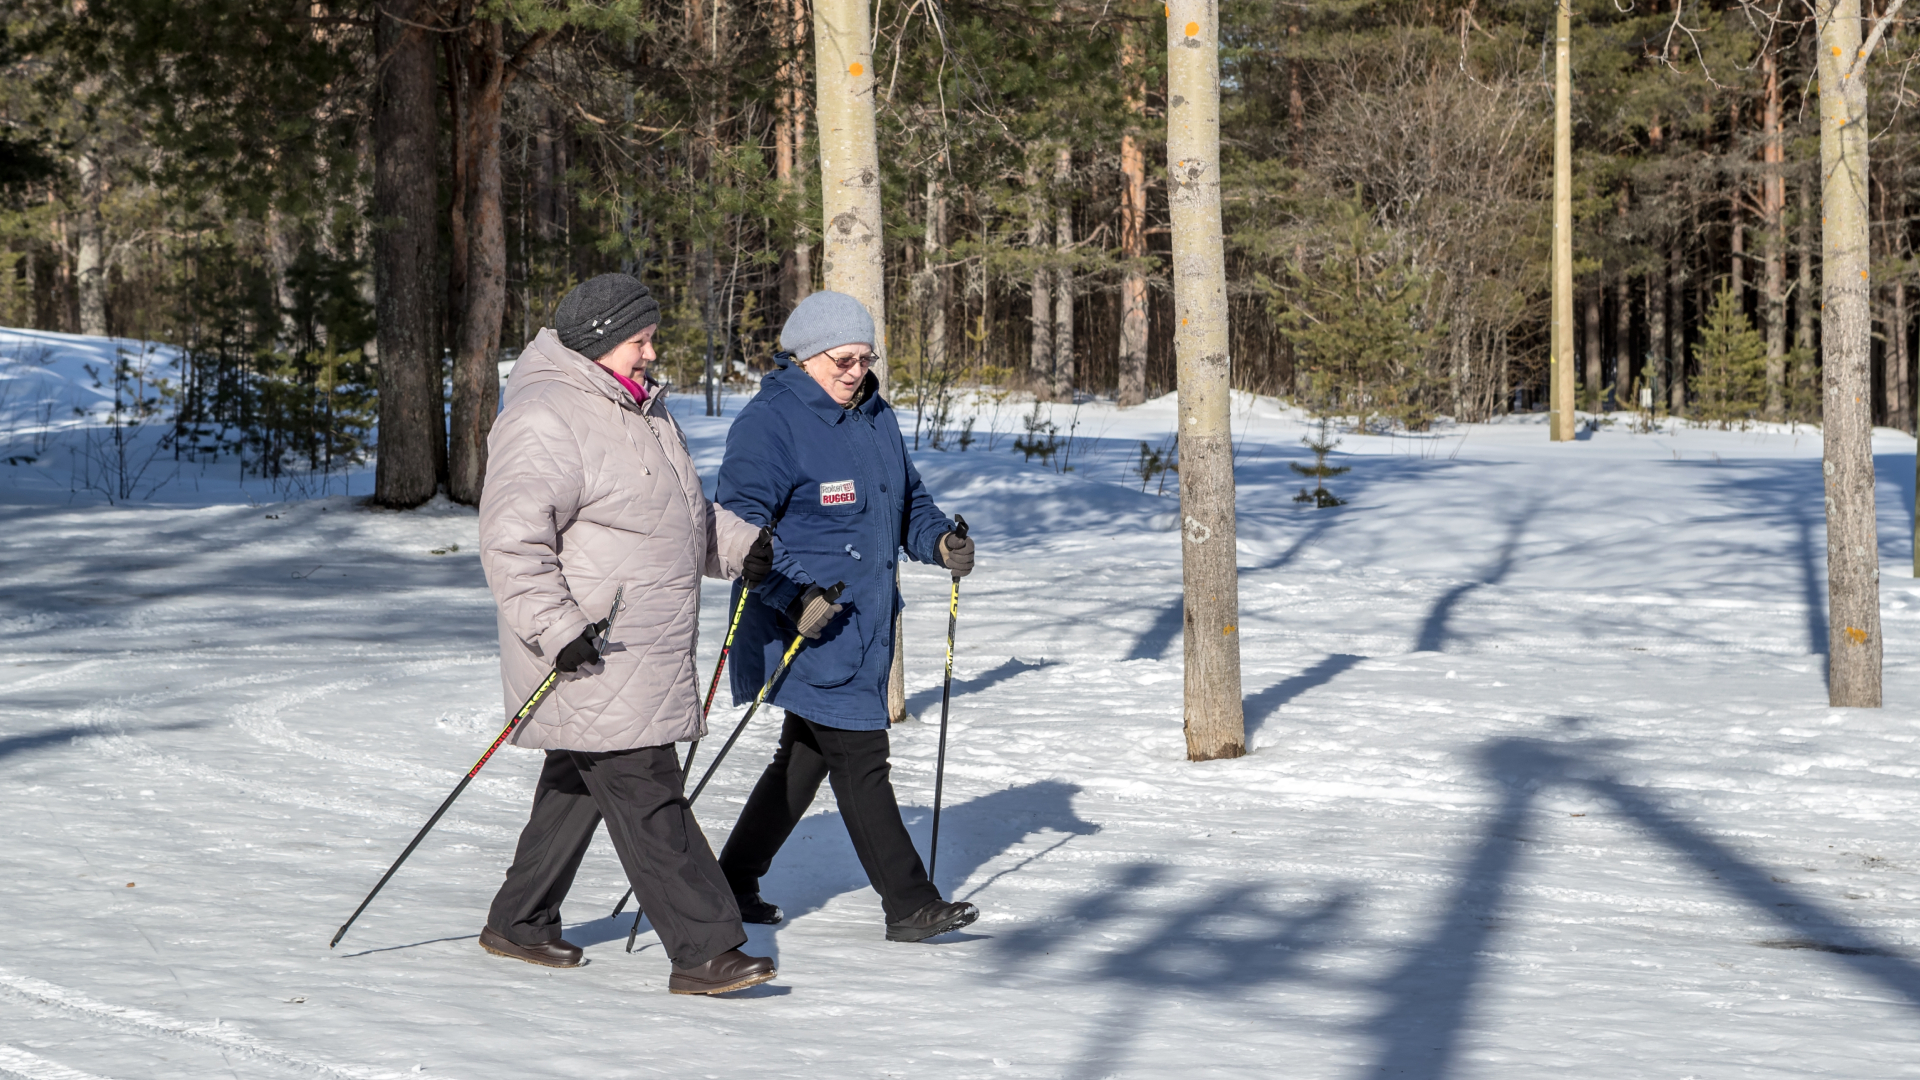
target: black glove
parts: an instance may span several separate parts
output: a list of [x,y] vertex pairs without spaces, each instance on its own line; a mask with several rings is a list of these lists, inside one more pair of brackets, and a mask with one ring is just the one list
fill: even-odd
[[560,672],[570,674],[576,672],[580,667],[597,663],[600,659],[600,653],[595,643],[596,629],[590,625],[575,639],[562,648],[555,661],[555,666]]
[[825,589],[812,585],[787,608],[787,616],[795,625],[799,633],[811,640],[817,640],[827,625],[842,609],[844,605],[830,602],[827,598]]
[[749,587],[757,586],[772,570],[773,549],[772,544],[772,534],[770,528],[762,527],[756,540],[742,561],[742,571],[741,576]]
[[939,550],[943,563],[956,579],[967,576],[974,569],[975,543],[971,537],[949,532],[942,536],[939,545]]

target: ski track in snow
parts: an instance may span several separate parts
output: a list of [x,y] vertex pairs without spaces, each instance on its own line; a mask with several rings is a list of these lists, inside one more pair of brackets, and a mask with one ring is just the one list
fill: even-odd
[[[473,942],[525,815],[539,756],[509,749],[496,757],[336,950],[324,944],[504,720],[472,512],[438,502],[406,515],[370,511],[343,497],[275,503],[209,474],[129,506],[105,506],[48,486],[45,463],[0,474],[12,527],[0,541],[0,807],[16,827],[0,854],[0,895],[14,914],[0,978],[0,1075],[52,1080],[226,1076],[693,1077],[1420,1077],[1920,1077],[1920,844],[1913,836],[1920,586],[1907,575],[1914,441],[1879,434],[1887,709],[1827,709],[1818,434],[1604,429],[1569,447],[1522,421],[1414,439],[1345,434],[1341,509],[1296,507],[1299,417],[1238,395],[1242,670],[1251,753],[1237,761],[1183,761],[1178,507],[1124,475],[1139,441],[1160,445],[1175,419],[1168,399],[1125,412],[1086,405],[1071,475],[1010,454],[1007,410],[996,447],[915,455],[937,499],[975,525],[982,567],[962,585],[939,884],[983,907],[981,922],[936,946],[892,946],[826,790],[763,884],[789,921],[750,929],[750,949],[777,956],[781,979],[729,1000],[669,997],[658,938],[605,915],[625,884],[604,838],[589,852],[567,906],[568,937],[589,950],[584,969],[559,973],[486,956]],[[909,723],[894,730],[894,780],[915,840],[928,843],[947,585],[938,571],[906,571]],[[755,719],[697,811],[717,848],[773,744],[778,715]],[[710,491],[727,425],[676,399]],[[703,671],[727,619],[723,588],[703,597]],[[742,713],[722,697],[710,727],[725,733]]]
[[26,1080],[105,1080],[97,1075],[69,1068],[13,1046],[0,1045],[0,1077],[19,1078]]
[[0,993],[77,1018],[89,1024],[155,1038],[178,1040],[308,1074],[343,1078],[343,1080],[383,1080],[398,1073],[355,1067],[342,1067],[280,1051],[249,1035],[226,1028],[220,1019],[206,1022],[183,1021],[146,1010],[103,1003],[60,986],[0,969]]

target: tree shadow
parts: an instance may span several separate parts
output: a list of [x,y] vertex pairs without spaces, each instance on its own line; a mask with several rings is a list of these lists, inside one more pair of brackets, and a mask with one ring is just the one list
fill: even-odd
[[1870,929],[1860,927],[1665,808],[1653,793],[1620,782],[1596,754],[1620,745],[1589,740],[1580,749],[1531,739],[1505,738],[1485,744],[1476,756],[1500,794],[1454,884],[1436,903],[1438,917],[1382,976],[1355,982],[1326,972],[1313,955],[1342,941],[1359,894],[1348,888],[1290,904],[1272,902],[1278,882],[1237,882],[1167,902],[1168,867],[1144,862],[1126,863],[1057,914],[999,935],[991,944],[1005,978],[1104,984],[1111,989],[1106,1006],[1090,1017],[1068,1076],[1094,1078],[1115,1074],[1139,1037],[1152,1029],[1151,1012],[1171,991],[1226,1007],[1256,1000],[1257,991],[1290,983],[1351,994],[1377,994],[1385,1004],[1358,1027],[1378,1048],[1366,1074],[1430,1080],[1453,1078],[1477,1007],[1486,997],[1489,966],[1503,928],[1517,918],[1514,883],[1522,872],[1541,791],[1570,786],[1600,796],[1695,868],[1697,883],[1725,893],[1780,926],[1780,937],[1751,943],[1757,947],[1818,952],[1886,989],[1909,1007],[1920,1008],[1920,964]]
[[[85,724],[67,724],[37,732],[14,735],[0,738],[0,760],[13,755],[48,749],[60,743],[101,733],[99,728]],[[209,721],[195,720],[158,724],[128,729],[125,734],[134,735],[204,728]]]
[[1162,659],[1175,638],[1182,633],[1184,614],[1184,597],[1176,594],[1169,605],[1156,614],[1154,621],[1136,640],[1124,660],[1157,660]]
[[1423,1080],[1439,1080],[1451,1072],[1479,985],[1483,960],[1497,930],[1501,903],[1520,856],[1521,832],[1530,814],[1535,786],[1528,782],[1523,754],[1510,747],[1497,746],[1483,754],[1483,761],[1502,783],[1504,793],[1458,883],[1439,908],[1445,913],[1426,941],[1374,987],[1388,1004],[1365,1028],[1383,1046],[1374,1074]]
[[1402,964],[1376,986],[1389,1003],[1366,1027],[1382,1045],[1376,1074],[1432,1080],[1450,1076],[1483,976],[1484,958],[1492,948],[1518,866],[1535,795],[1549,786],[1577,786],[1603,797],[1700,870],[1700,883],[1720,889],[1781,925],[1790,937],[1758,946],[1820,951],[1920,1008],[1920,967],[1890,944],[1855,926],[1667,810],[1645,791],[1619,782],[1600,765],[1555,746],[1528,739],[1501,739],[1480,750],[1481,765],[1502,786],[1502,796],[1457,887],[1444,902],[1441,922]]
[[[1726,522],[1730,528],[1744,528],[1750,550],[1747,560],[1769,556],[1788,558],[1796,567],[1810,653],[1824,657],[1830,648],[1825,572],[1824,478],[1819,458],[1787,461],[1742,461],[1740,470],[1714,470],[1708,486],[1731,499],[1740,510]],[[1768,549],[1752,527],[1754,516],[1769,517],[1789,524],[1794,536],[1786,550]]]
[[[1342,893],[1303,904],[1277,904],[1268,897],[1276,888],[1272,882],[1239,883],[1214,890],[1173,907],[1152,906],[1140,896],[1165,878],[1165,866],[1135,862],[1116,869],[1108,883],[1068,908],[1059,917],[1000,936],[993,945],[1008,970],[1031,971],[1045,956],[1060,954],[1083,942],[1101,951],[1074,953],[1065,976],[1077,982],[1098,981],[1118,987],[1107,1009],[1092,1022],[1068,1076],[1093,1079],[1111,1075],[1121,1066],[1133,1039],[1145,1030],[1147,1013],[1171,990],[1227,1002],[1239,1001],[1251,990],[1282,982],[1315,980],[1315,974],[1304,962],[1334,939],[1347,921],[1354,897]],[[1105,943],[1125,937],[1132,940],[1110,949]],[[1144,921],[1148,926],[1139,933],[1128,933]]]
[[1456,585],[1438,598],[1422,625],[1412,652],[1444,652],[1447,641],[1454,636],[1450,625],[1456,605],[1470,593],[1484,586],[1500,584],[1513,569],[1517,550],[1528,525],[1541,509],[1540,504],[1536,502],[1508,519],[1506,536],[1495,559],[1479,577]]
[[[1080,787],[1051,779],[1000,790],[942,809],[940,880],[958,888],[987,863],[1038,833],[1062,833],[1064,839],[1096,833],[1101,826],[1080,817],[1071,804]],[[772,928],[749,927],[756,947],[768,948],[778,960],[777,935],[789,929],[797,919],[821,910],[838,895],[866,891],[871,898],[876,934],[883,923],[878,896],[874,896],[847,834],[843,816],[837,809],[804,817],[761,882],[761,895],[782,908],[786,919]],[[631,914],[567,926],[566,939],[582,946],[625,938],[633,925]],[[924,861],[931,830],[931,808],[902,803],[901,813]],[[1047,852],[1043,850],[1000,872],[968,893],[972,898],[1009,873],[1015,873]],[[641,952],[651,923],[642,918],[642,937],[634,949]],[[831,787],[823,784],[820,798],[831,799]],[[716,850],[725,844],[724,836],[713,838]]]
[[[991,670],[953,684],[952,693],[956,697],[979,692],[1020,675],[1055,665],[1057,661],[1042,659],[1033,663],[1013,656]],[[939,701],[942,695],[942,687],[931,687],[913,694],[907,701],[907,711],[918,715]]]
[[1250,741],[1266,720],[1280,708],[1308,690],[1326,684],[1367,657],[1351,654],[1331,654],[1303,672],[1285,679],[1245,699],[1243,705],[1246,727],[1246,738]]

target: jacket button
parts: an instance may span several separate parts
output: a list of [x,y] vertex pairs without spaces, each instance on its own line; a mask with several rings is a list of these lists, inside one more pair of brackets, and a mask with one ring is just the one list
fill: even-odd
[[883,483],[879,486],[882,493],[886,493],[888,490],[887,484]]
[[889,569],[893,569],[893,560],[890,559],[885,561],[885,568]]

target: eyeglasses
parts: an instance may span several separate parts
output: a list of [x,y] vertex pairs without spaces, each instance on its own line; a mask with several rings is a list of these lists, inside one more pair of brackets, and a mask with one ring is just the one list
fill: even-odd
[[841,371],[846,371],[856,366],[869,369],[878,359],[873,352],[850,357],[837,357],[830,354],[822,354],[822,358],[832,363]]

